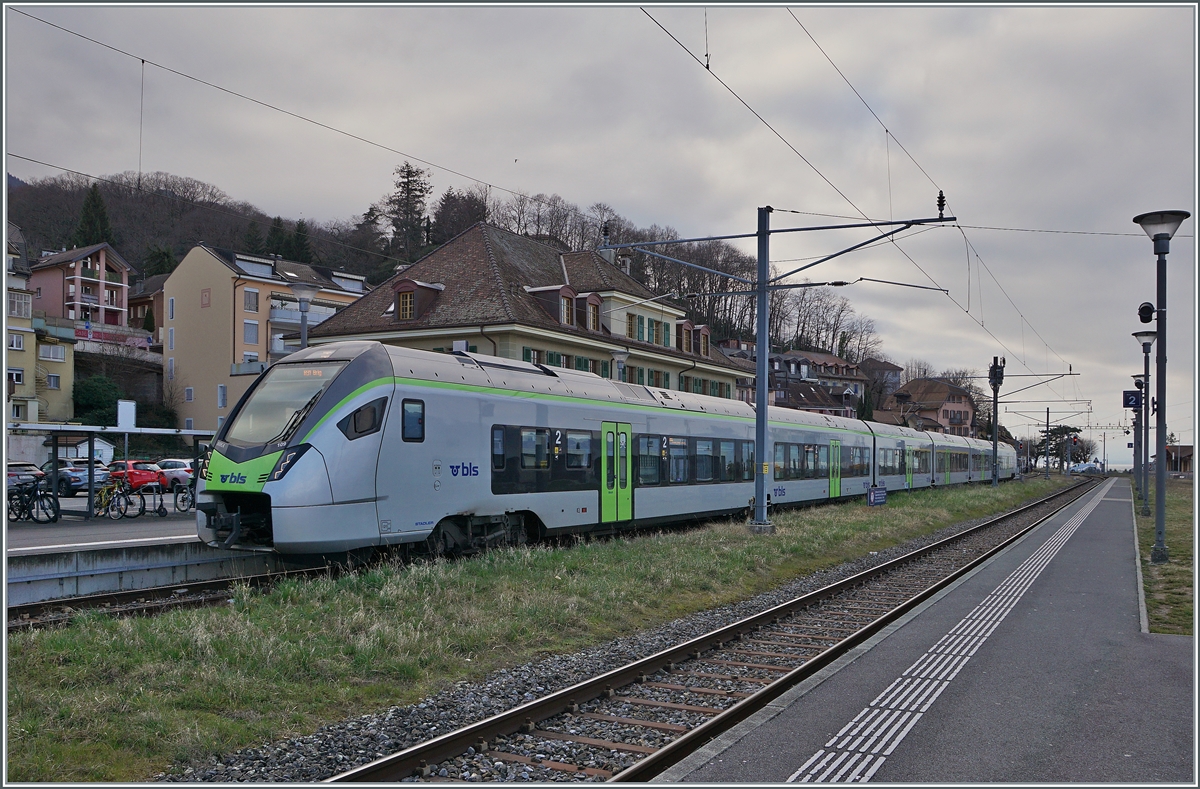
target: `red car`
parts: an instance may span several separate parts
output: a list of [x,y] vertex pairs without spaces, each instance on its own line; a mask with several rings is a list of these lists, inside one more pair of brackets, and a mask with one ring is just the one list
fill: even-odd
[[137,489],[147,484],[154,483],[162,484],[165,490],[167,479],[159,466],[151,462],[142,460],[113,461],[108,467],[110,474],[110,479],[122,479],[128,475],[129,482],[132,489]]

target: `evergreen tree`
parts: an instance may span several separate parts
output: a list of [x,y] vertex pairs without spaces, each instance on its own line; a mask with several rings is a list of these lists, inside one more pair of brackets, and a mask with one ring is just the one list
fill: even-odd
[[309,229],[305,220],[299,219],[289,240],[287,258],[298,262],[307,264],[313,262],[313,255],[309,239]]
[[102,375],[94,375],[75,382],[72,393],[75,409],[75,415],[83,424],[116,426],[117,400],[122,397],[121,390],[113,380]]
[[246,253],[258,255],[264,253],[265,249],[264,241],[257,220],[251,220],[246,229],[242,242],[242,248]]
[[396,256],[413,263],[425,252],[427,200],[434,188],[429,180],[431,173],[406,161],[395,170],[395,191],[385,200],[392,227],[392,245]]
[[277,216],[273,220],[266,237],[264,245],[264,251],[269,254],[278,254],[286,257],[289,238],[283,226],[283,222],[281,217]]
[[147,331],[148,331],[153,335],[156,327],[155,324],[154,313],[152,305],[147,309],[142,328]]
[[155,245],[150,250],[143,264],[143,272],[147,277],[159,274],[168,274],[174,271],[177,262],[171,249],[167,246]]
[[104,201],[97,183],[93,183],[86,194],[82,208],[79,222],[70,241],[74,247],[83,247],[106,242],[110,244],[115,244],[112,228],[107,213]]
[[478,222],[487,220],[488,216],[486,194],[480,190],[465,190],[457,193],[451,186],[439,199],[434,207],[432,219],[432,243],[440,245]]

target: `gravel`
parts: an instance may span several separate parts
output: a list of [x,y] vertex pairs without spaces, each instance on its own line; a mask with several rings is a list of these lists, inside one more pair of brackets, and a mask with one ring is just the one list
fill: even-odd
[[[241,781],[298,782],[319,781],[477,721],[675,645],[853,575],[986,521],[991,516],[948,526],[935,533],[791,581],[765,593],[737,603],[697,613],[576,653],[555,656],[511,668],[499,669],[478,682],[461,682],[417,703],[322,726],[316,733],[174,767],[153,781],[218,782]],[[559,781],[604,780],[604,776],[561,772],[534,765],[502,761],[491,752],[473,753],[434,766],[434,776],[469,781]],[[637,755],[514,734],[493,744],[512,753],[616,772],[639,759]],[[690,712],[623,705],[625,711],[613,711],[612,700],[597,700],[580,705],[581,712],[598,711],[607,714],[693,726],[704,718]],[[578,734],[608,740],[619,725],[576,717]],[[692,704],[723,708],[735,700],[717,696],[695,695]],[[661,682],[680,682],[661,673],[652,679]],[[696,680],[687,680],[688,686],[699,686]]]

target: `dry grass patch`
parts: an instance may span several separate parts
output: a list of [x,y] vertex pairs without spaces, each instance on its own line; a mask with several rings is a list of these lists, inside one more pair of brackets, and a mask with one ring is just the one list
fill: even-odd
[[[1192,480],[1167,479],[1164,543],[1167,547],[1169,559],[1167,563],[1157,565],[1149,562],[1155,539],[1155,503],[1154,482],[1152,477],[1150,485],[1150,517],[1137,516],[1138,541],[1141,560],[1148,620],[1151,632],[1187,635],[1194,635],[1194,493]],[[1135,502],[1136,512],[1140,512],[1140,504]]]
[[892,496],[885,507],[869,508],[858,502],[773,514],[777,534],[755,537],[741,523],[725,522],[694,529],[554,546],[499,550],[464,561],[384,565],[347,577],[287,581],[265,592],[237,588],[228,607],[169,612],[153,618],[114,620],[98,615],[80,615],[67,627],[8,636],[8,781],[141,781],[177,763],[310,732],[327,722],[424,698],[442,686],[551,653],[570,651],[760,592],[787,580],[963,521],[1015,506],[1062,484],[1034,479],[1022,484],[927,491]]

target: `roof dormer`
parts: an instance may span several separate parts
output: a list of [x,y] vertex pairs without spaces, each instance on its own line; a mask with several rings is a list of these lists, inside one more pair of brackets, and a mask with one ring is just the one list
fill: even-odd
[[427,312],[439,295],[445,288],[445,284],[437,283],[427,283],[408,278],[404,278],[397,281],[393,286],[395,296],[391,310],[395,320],[400,321],[412,320],[420,317]]

